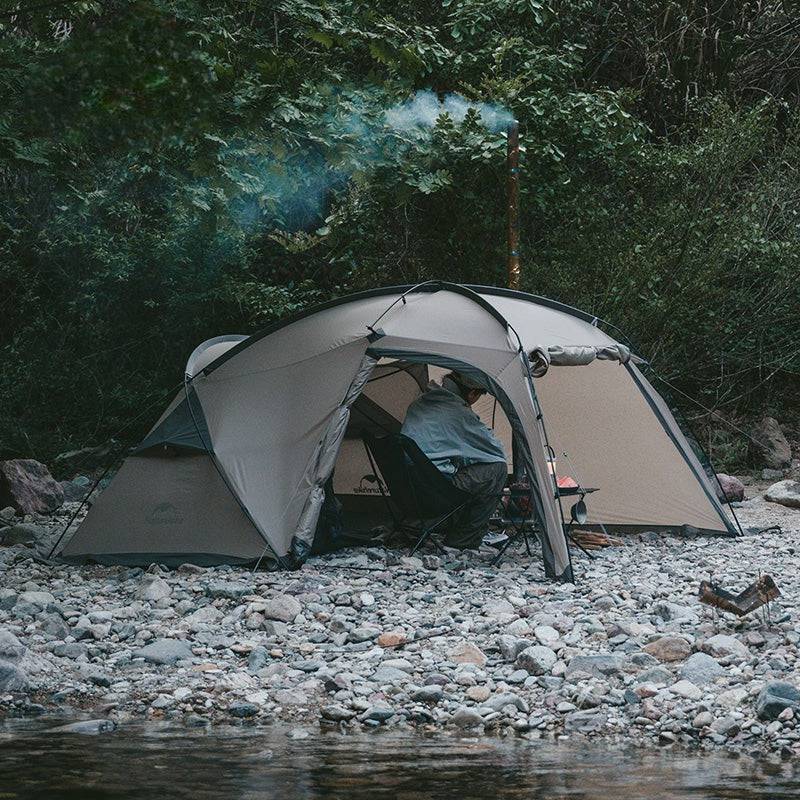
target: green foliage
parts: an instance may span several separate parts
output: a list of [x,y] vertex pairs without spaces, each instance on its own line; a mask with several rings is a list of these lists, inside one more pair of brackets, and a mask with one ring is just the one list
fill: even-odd
[[433,97],[414,93],[428,89],[511,110],[521,125],[524,288],[591,310],[625,330],[670,381],[711,408],[739,416],[769,407],[780,416],[795,410],[800,362],[797,200],[800,124],[796,101],[800,71],[789,14],[780,2],[724,4],[715,12],[681,0],[637,4],[575,0],[448,0],[443,4],[342,0],[210,0],[109,0],[0,16],[0,453],[48,458],[62,449],[101,442],[127,425],[122,439],[136,440],[179,380],[187,354],[203,339],[225,332],[247,332],[308,305],[351,290],[435,278],[503,285],[505,276],[505,135],[478,110],[445,113],[421,126],[409,120]]

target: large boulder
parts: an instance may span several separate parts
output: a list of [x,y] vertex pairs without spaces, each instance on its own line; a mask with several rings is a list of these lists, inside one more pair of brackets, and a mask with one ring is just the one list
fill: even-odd
[[771,417],[765,417],[756,425],[751,434],[750,454],[756,463],[775,469],[781,469],[789,465],[791,461],[791,448],[777,420]]
[[32,459],[14,459],[0,462],[0,507],[11,506],[23,514],[48,514],[58,509],[64,503],[64,494],[62,488],[54,479],[45,465]]
[[767,489],[764,495],[764,500],[793,508],[800,508],[800,482],[794,480],[786,479],[773,484]]
[[743,483],[736,477],[721,473],[717,473],[718,484],[716,487],[716,491],[718,498],[721,502],[740,502],[744,500],[745,494],[745,488]]
[[800,711],[800,691],[791,684],[783,682],[770,682],[763,688],[756,701],[756,711],[759,718],[763,720],[775,720],[786,708],[790,708],[795,712]]

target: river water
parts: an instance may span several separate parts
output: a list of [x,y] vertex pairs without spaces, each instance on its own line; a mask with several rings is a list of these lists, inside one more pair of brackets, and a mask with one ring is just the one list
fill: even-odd
[[682,751],[622,749],[576,741],[563,743],[420,736],[387,732],[351,735],[313,730],[307,738],[290,739],[286,729],[237,727],[202,730],[155,724],[132,725],[97,736],[49,732],[47,723],[11,722],[0,725],[0,800],[36,798],[81,800],[175,798],[242,800],[320,798],[420,800],[424,798],[529,798],[533,800],[679,800],[689,798],[736,800],[800,798],[800,767],[788,761],[761,760],[717,754],[688,754]]

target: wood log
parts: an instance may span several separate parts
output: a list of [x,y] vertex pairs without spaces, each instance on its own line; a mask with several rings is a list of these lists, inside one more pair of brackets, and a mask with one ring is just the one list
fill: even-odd
[[604,534],[598,532],[581,530],[577,530],[572,533],[573,539],[582,546],[588,549],[600,549],[605,547],[622,546],[621,540],[613,538]]
[[737,595],[732,593],[709,581],[701,581],[699,592],[700,601],[741,617],[753,611],[781,595],[780,591],[771,576],[764,575]]

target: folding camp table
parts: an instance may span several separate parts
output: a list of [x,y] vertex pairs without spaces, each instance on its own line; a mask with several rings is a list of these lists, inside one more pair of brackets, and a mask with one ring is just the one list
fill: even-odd
[[[523,488],[505,490],[503,496],[508,499],[507,513],[502,516],[498,521],[504,528],[506,532],[511,528],[512,532],[492,560],[491,564],[496,565],[511,545],[522,535],[527,554],[532,555],[529,539],[529,534],[536,534],[536,526],[530,509],[524,506],[524,500],[529,498],[531,489]],[[559,488],[557,497],[559,500],[564,497],[582,496],[596,492],[597,488],[576,487]],[[590,557],[594,557],[570,536],[569,540]]]

